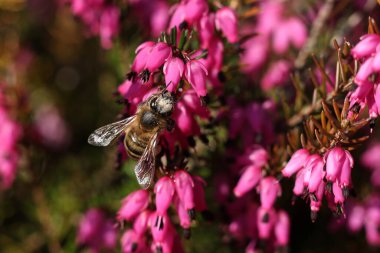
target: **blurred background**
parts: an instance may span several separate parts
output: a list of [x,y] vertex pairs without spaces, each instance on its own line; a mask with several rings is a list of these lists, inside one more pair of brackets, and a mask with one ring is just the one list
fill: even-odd
[[[87,137],[95,128],[116,120],[123,108],[114,92],[124,80],[134,56],[135,47],[155,33],[148,32],[141,20],[133,18],[133,7],[122,0],[112,1],[121,6],[120,22],[121,26],[119,36],[114,40],[111,48],[102,44],[98,36],[89,33],[82,21],[73,14],[69,0],[0,0],[0,87],[4,93],[3,104],[10,116],[21,127],[16,149],[19,157],[14,181],[0,191],[0,252],[8,253],[47,252],[88,252],[76,245],[77,228],[82,215],[90,208],[101,208],[112,220],[120,206],[121,199],[138,187],[129,162],[120,167],[117,162],[117,147],[98,148],[87,145]],[[344,221],[336,222],[330,210],[322,210],[316,223],[311,223],[308,208],[302,201],[293,206],[286,200],[279,204],[291,214],[292,226],[290,252],[378,252],[379,248],[368,245],[363,232],[351,234],[343,226]],[[341,0],[334,3],[334,8],[314,48],[315,53],[327,59],[332,50],[331,37],[342,40],[344,36],[355,43],[366,30],[368,14],[378,18],[379,11],[374,0],[351,1]],[[225,243],[222,223],[217,218],[212,221],[204,221],[194,228],[192,238],[184,243],[188,252],[237,252],[233,242]],[[306,1],[296,0],[291,2],[291,11],[300,16],[309,30],[312,25],[310,21],[325,1],[314,0]],[[362,200],[377,188],[370,183],[372,171],[358,168],[362,166],[359,161],[356,167],[359,172],[354,174],[358,200]],[[219,213],[219,207],[213,203],[212,183],[206,191],[212,213]],[[238,6],[255,6],[255,1],[236,1]],[[202,171],[204,178],[211,181],[211,172]],[[285,181],[283,189],[290,189],[293,183]],[[364,147],[356,153],[357,161],[366,148]],[[4,142],[7,136],[1,135]]]

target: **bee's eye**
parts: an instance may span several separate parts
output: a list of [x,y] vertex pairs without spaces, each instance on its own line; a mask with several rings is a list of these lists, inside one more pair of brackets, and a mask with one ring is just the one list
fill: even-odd
[[150,102],[150,106],[152,110],[156,111],[157,109],[156,104],[157,98],[156,98],[152,99],[152,101]]

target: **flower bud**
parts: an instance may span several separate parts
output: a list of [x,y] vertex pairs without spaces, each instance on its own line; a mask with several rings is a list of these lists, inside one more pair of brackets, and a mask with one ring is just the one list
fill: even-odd
[[135,217],[143,210],[148,206],[149,199],[149,195],[148,191],[144,190],[138,190],[136,191],[131,193],[122,201],[122,205],[118,212],[117,216],[118,220],[125,220],[129,221],[133,219]]
[[251,165],[246,167],[237,184],[233,191],[234,191],[235,196],[239,197],[243,195],[247,192],[254,188],[257,185],[261,178],[261,168],[257,166],[253,165]]
[[299,149],[294,153],[289,161],[285,167],[282,171],[283,176],[288,177],[289,177],[300,170],[304,165],[306,161],[310,154],[309,153],[307,149]]
[[175,91],[180,81],[184,71],[185,67],[185,65],[182,60],[176,57],[172,57],[168,59],[164,65],[163,70],[163,72],[165,76],[165,82],[167,86],[167,90],[171,92]]
[[222,31],[223,35],[227,38],[228,42],[232,43],[236,43],[238,40],[238,21],[236,13],[234,10],[228,7],[223,7],[216,12],[215,20],[215,24],[217,29]]
[[164,215],[169,207],[170,205],[175,192],[175,186],[171,178],[170,178],[166,176],[161,178],[160,178],[155,185],[154,190],[154,191],[156,195],[155,199],[156,205],[156,211],[158,215]]

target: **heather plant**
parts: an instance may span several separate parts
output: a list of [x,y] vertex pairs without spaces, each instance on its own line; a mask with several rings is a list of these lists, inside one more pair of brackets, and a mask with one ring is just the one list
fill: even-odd
[[[141,253],[222,252],[374,252],[380,248],[380,204],[379,197],[380,173],[377,117],[380,113],[380,56],[379,5],[375,0],[353,1],[247,0],[241,1],[167,0],[59,0],[53,1],[23,0],[0,2],[0,133],[2,140],[0,147],[0,248],[2,252],[130,252]],[[168,110],[165,127],[151,115],[159,115],[158,106]],[[159,93],[170,97],[170,109],[157,99],[151,99]],[[120,129],[115,125],[104,132],[94,129],[119,121],[126,122]],[[141,141],[141,134],[159,129],[152,139]],[[90,144],[99,144],[106,138],[105,147],[92,147],[86,141],[91,132]],[[132,121],[142,132],[129,129]],[[144,120],[154,126],[146,131]],[[149,170],[140,169],[147,164],[155,165]],[[132,150],[126,139],[138,146]],[[143,106],[149,113],[140,115]]]

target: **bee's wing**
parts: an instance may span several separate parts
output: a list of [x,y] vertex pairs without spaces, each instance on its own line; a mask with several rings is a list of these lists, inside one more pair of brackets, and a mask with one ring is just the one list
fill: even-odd
[[108,146],[111,142],[114,139],[124,130],[125,130],[129,123],[130,124],[136,117],[135,115],[117,122],[112,123],[104,126],[97,129],[90,135],[88,139],[88,143],[95,146]]
[[149,188],[153,180],[155,172],[156,150],[157,145],[158,141],[158,133],[156,133],[151,139],[149,143],[134,169],[136,174],[137,180],[141,187],[145,189]]

